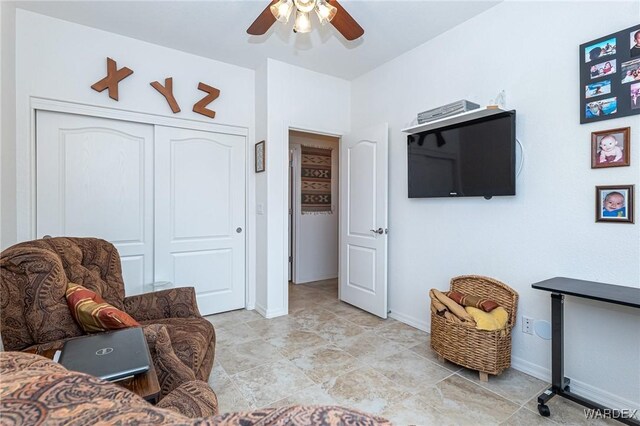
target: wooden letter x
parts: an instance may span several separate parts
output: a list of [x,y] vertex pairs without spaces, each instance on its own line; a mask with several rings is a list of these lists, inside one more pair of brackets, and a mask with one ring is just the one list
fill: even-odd
[[107,76],[101,80],[92,85],[91,88],[99,92],[103,92],[107,87],[109,91],[109,97],[117,101],[118,101],[118,86],[119,82],[133,73],[131,69],[124,67],[119,70],[118,71],[116,63],[112,58],[107,58]]
[[174,114],[180,112],[181,110],[174,96],[172,90],[173,92],[172,78],[166,78],[164,88],[157,80],[149,84],[153,87],[164,96]]
[[202,91],[209,93],[194,105],[193,111],[211,118],[215,118],[215,112],[205,107],[220,96],[220,90],[200,82],[197,88]]

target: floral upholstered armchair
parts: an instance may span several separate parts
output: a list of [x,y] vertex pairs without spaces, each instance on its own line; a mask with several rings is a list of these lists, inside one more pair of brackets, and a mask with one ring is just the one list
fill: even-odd
[[185,382],[196,379],[207,381],[212,368],[215,348],[215,333],[212,324],[199,314],[194,289],[190,287],[170,289],[153,293],[125,297],[120,258],[116,248],[110,243],[101,239],[56,237],[26,242],[15,245],[2,252],[0,259],[0,332],[5,350],[39,353],[60,345],[64,341],[82,336],[83,332],[73,318],[67,304],[65,293],[68,281],[79,284],[100,295],[106,302],[127,313],[142,325],[161,386],[161,398]]

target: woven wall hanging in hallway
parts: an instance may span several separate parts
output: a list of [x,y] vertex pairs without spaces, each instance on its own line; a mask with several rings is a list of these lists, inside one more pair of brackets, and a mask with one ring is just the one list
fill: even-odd
[[332,160],[332,150],[305,146],[301,146],[301,153],[302,158],[301,165],[301,210],[302,214],[328,214],[332,213],[332,196],[331,192],[332,182],[331,170]]

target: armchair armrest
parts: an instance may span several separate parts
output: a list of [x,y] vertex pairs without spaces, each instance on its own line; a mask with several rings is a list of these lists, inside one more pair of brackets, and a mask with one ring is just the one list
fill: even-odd
[[215,416],[218,412],[218,403],[216,395],[206,382],[195,380],[184,383],[166,396],[156,405],[159,408],[168,409],[188,417],[193,418]]
[[132,296],[125,297],[124,302],[124,308],[126,312],[138,321],[154,320],[170,318],[196,318],[201,317],[197,305],[194,287],[179,287],[155,292]]

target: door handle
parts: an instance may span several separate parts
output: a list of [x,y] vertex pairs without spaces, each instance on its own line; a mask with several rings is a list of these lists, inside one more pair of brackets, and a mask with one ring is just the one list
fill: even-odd
[[378,228],[377,230],[371,229],[370,231],[375,233],[378,234],[382,235],[384,232],[383,228]]
[[236,228],[236,232],[239,233],[243,232],[242,231],[242,229],[243,228],[240,227]]

